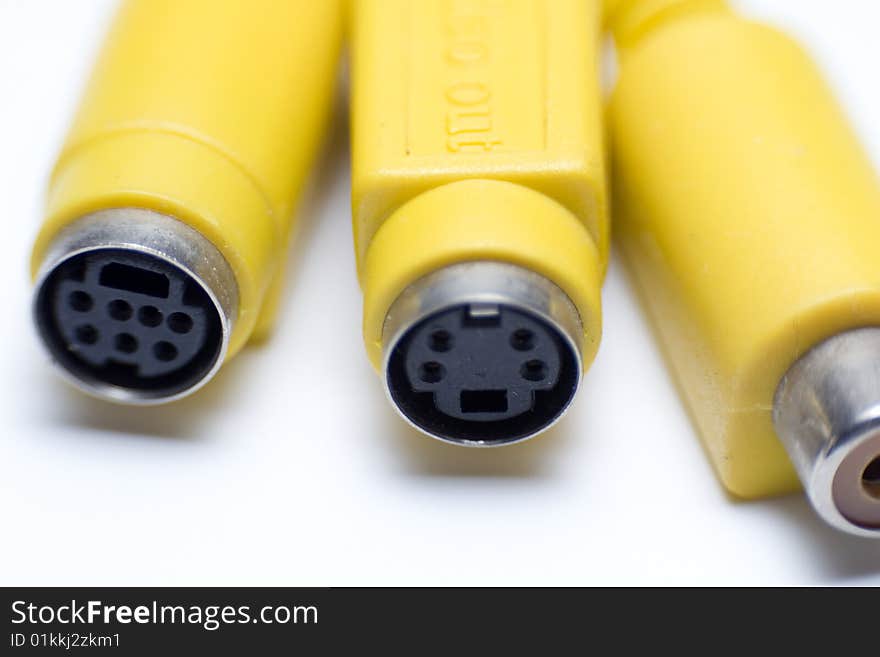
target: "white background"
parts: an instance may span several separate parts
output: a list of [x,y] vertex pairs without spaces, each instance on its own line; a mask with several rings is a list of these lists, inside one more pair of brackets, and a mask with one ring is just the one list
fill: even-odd
[[[622,269],[614,263],[604,290],[606,326],[601,352],[566,420],[531,444],[480,452],[438,444],[410,430],[386,403],[379,380],[367,363],[360,337],[361,296],[355,278],[349,207],[345,118],[340,111],[318,198],[306,208],[304,229],[294,250],[284,310],[275,338],[266,346],[244,350],[202,393],[175,405],[149,410],[119,408],[85,398],[55,378],[37,344],[29,323],[28,253],[40,219],[44,185],[114,3],[103,0],[0,0],[0,182],[3,234],[0,267],[0,584],[168,585],[565,584],[880,584],[880,544],[845,536],[823,526],[801,496],[750,503],[732,502],[720,488],[677,396]],[[876,160],[880,162],[879,6],[872,0],[755,0],[739,4],[798,33],[812,48],[841,95]]]

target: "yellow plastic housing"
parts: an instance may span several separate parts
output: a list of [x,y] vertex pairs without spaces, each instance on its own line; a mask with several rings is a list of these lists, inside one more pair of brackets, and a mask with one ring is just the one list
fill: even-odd
[[153,210],[181,220],[206,236],[220,251],[232,267],[238,283],[240,306],[228,352],[234,354],[255,331],[265,331],[271,320],[279,276],[297,205],[318,151],[333,102],[342,29],[343,4],[338,0],[184,0],[125,0],[116,19],[50,181],[46,218],[33,252],[32,268],[35,275],[53,238],[64,226],[90,213],[111,208],[133,207]]
[[804,353],[819,342],[845,330],[880,325],[880,187],[869,160],[813,62],[792,40],[774,30],[736,17],[721,1],[621,0],[611,18],[620,50],[620,77],[610,105],[610,129],[613,148],[617,232],[628,264],[702,438],[723,482],[734,495],[750,498],[794,490],[799,482],[771,423],[774,394],[782,375]]
[[601,4],[600,0],[362,0],[354,3],[352,91],[353,162],[353,217],[359,275],[365,295],[364,336],[371,362],[380,367],[382,328],[387,311],[399,294],[416,280],[440,268],[466,261],[490,260],[520,265],[547,277],[569,295],[579,311],[584,329],[582,350],[585,366],[591,362],[598,347],[601,329],[600,288],[607,260],[608,233],[599,67]]

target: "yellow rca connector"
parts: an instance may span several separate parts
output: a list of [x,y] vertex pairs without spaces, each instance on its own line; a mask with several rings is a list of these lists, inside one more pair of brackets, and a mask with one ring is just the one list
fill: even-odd
[[363,0],[353,3],[353,210],[358,269],[364,295],[364,338],[371,362],[382,372],[391,400],[409,422],[428,434],[452,443],[480,446],[498,445],[527,439],[557,421],[572,400],[583,369],[590,365],[598,348],[601,326],[600,287],[607,261],[608,234],[599,70],[601,4],[599,0]]
[[163,402],[186,395],[205,383],[253,334],[269,327],[295,209],[321,142],[333,100],[342,29],[341,0],[259,0],[247,3],[236,0],[125,0],[116,19],[50,181],[46,219],[34,247],[32,265],[36,283],[34,314],[41,339],[64,375],[85,391],[110,400],[139,404]]
[[814,63],[792,40],[772,29],[740,18],[719,0],[620,0],[610,17],[620,54],[619,79],[609,107],[619,241],[706,447],[727,489],[749,499],[790,491],[801,481],[818,513],[833,526],[855,534],[880,535],[880,186],[869,161]]

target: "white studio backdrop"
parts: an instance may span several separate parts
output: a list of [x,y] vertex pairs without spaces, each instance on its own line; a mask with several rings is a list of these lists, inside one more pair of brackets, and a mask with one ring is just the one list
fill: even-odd
[[[601,351],[568,417],[548,434],[530,443],[498,450],[468,450],[435,443],[409,429],[387,404],[378,378],[367,364],[360,336],[361,297],[355,277],[350,223],[346,116],[340,110],[319,185],[293,252],[281,321],[270,343],[243,351],[207,388],[189,400],[154,410],[108,406],[70,390],[53,375],[30,328],[27,256],[41,216],[42,191],[115,3],[108,0],[0,0],[0,182],[3,202],[2,321],[0,325],[0,585],[304,585],[880,584],[880,544],[843,536],[824,526],[801,496],[739,504],[725,495],[710,468],[621,266],[614,262],[604,289],[605,331]],[[877,82],[879,4],[868,0],[753,0],[737,3],[746,11],[784,26],[810,46],[837,90],[876,161],[880,163],[880,87]]]

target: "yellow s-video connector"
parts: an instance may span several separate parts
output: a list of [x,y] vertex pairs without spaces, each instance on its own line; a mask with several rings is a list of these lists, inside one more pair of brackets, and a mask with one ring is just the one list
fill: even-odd
[[750,498],[793,490],[800,479],[818,513],[833,526],[856,534],[880,535],[880,186],[870,163],[813,62],[795,43],[775,30],[739,18],[719,0],[621,0],[610,18],[620,51],[620,77],[610,106],[619,240],[696,423],[723,482],[735,495]]
[[600,287],[607,259],[608,235],[598,56],[601,21],[600,0],[363,0],[353,3],[353,212],[358,268],[365,299],[364,338],[371,362],[383,373],[390,399],[409,422],[429,435],[458,444],[484,446],[511,443],[531,437],[557,420],[571,402],[582,372],[593,360],[600,340]]
[[50,181],[46,218],[31,258],[36,284],[34,315],[42,341],[67,378],[86,391],[111,400],[132,403],[158,403],[186,395],[205,383],[251,336],[269,326],[295,208],[320,145],[333,99],[342,28],[342,4],[337,0],[185,0],[126,0],[121,7]]

